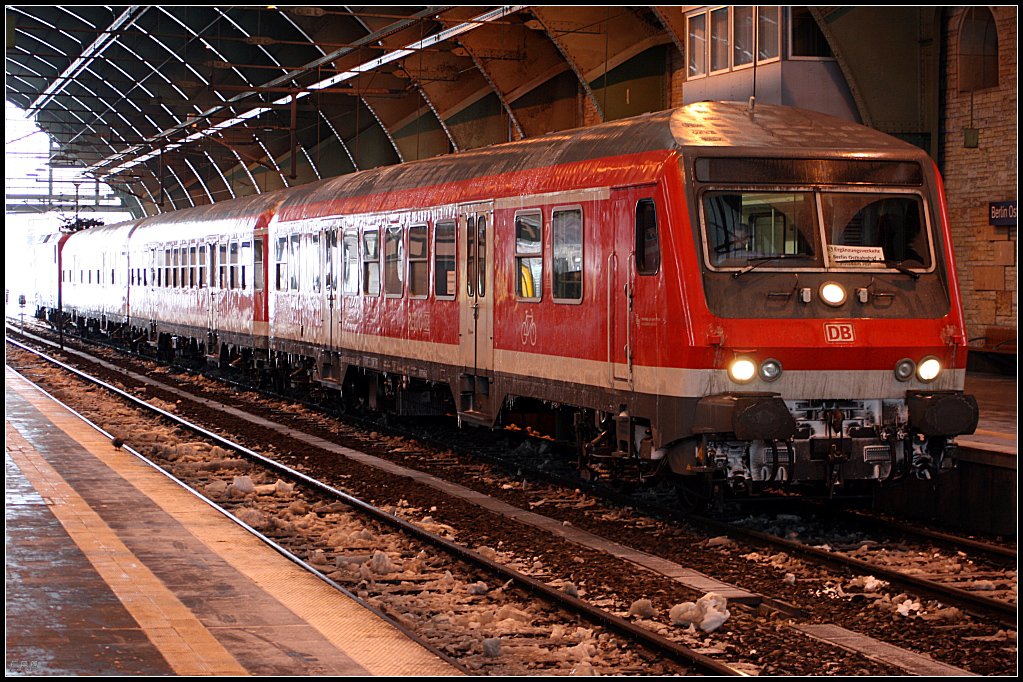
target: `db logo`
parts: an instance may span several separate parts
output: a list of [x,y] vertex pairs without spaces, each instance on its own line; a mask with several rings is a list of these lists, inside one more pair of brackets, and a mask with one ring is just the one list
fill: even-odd
[[824,323],[825,339],[827,343],[852,343],[855,341],[854,334],[854,329],[852,323]]

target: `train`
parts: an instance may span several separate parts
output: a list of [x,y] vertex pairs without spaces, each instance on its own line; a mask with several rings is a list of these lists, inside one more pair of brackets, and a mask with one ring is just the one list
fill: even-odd
[[460,424],[494,428],[529,426],[571,446],[582,472],[633,481],[672,479],[688,502],[781,489],[826,489],[829,494],[892,483],[907,476],[932,477],[955,466],[957,437],[976,430],[978,402],[964,391],[966,336],[942,181],[936,165],[922,149],[865,126],[812,111],[752,102],[701,103],[429,159],[366,170],[299,186],[75,232],[35,244],[33,269],[52,284],[32,299],[38,317],[83,333],[116,336],[167,359],[180,355],[255,374],[281,391],[304,385],[324,389],[340,403],[410,415],[453,414]]

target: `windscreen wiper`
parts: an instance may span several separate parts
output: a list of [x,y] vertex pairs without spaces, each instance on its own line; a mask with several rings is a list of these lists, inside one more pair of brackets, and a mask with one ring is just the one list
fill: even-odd
[[796,259],[801,260],[814,259],[815,256],[807,254],[775,254],[777,255],[749,257],[747,260],[748,265],[740,270],[733,272],[732,277],[737,278],[742,275],[755,269],[766,263],[779,260]]
[[843,259],[835,262],[836,266],[842,263],[882,263],[887,267],[895,269],[901,273],[905,274],[917,281],[920,277],[920,273],[914,271],[903,265],[904,261],[887,260],[857,259]]

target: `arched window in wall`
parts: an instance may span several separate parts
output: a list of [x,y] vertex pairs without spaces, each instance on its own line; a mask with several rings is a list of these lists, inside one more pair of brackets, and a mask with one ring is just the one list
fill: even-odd
[[989,9],[981,6],[967,8],[964,14],[959,35],[958,67],[959,73],[959,92],[969,92],[998,85],[998,37],[994,18]]

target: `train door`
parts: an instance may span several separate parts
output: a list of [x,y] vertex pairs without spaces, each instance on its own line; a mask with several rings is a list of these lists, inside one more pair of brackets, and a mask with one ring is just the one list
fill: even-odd
[[320,242],[323,253],[322,261],[324,265],[323,299],[324,321],[324,340],[325,347],[332,350],[336,348],[337,338],[337,323],[340,312],[340,297],[337,288],[338,229],[336,225],[331,225],[321,232]]
[[204,244],[202,248],[207,251],[208,275],[209,286],[206,291],[208,304],[208,354],[214,354],[220,352],[218,347],[219,305],[220,295],[218,273],[218,250],[216,242],[209,244]]
[[636,242],[636,224],[637,207],[640,201],[653,195],[654,184],[613,189],[611,193],[611,239],[612,249],[607,259],[608,361],[608,371],[609,385],[613,388],[633,388],[633,363],[636,344],[635,333],[635,288],[637,263]]
[[494,216],[492,202],[462,205],[459,209],[458,222],[465,241],[463,281],[465,282],[464,302],[461,308],[461,364],[464,369],[461,390],[460,411],[475,416],[482,421],[492,421],[497,406],[493,405],[490,389],[493,381],[494,358],[493,329],[494,294],[493,290]]
[[614,389],[634,388],[634,363],[636,350],[644,340],[639,338],[642,329],[649,331],[649,325],[642,327],[636,324],[637,317],[648,321],[660,317],[659,303],[649,284],[642,285],[643,298],[637,298],[637,280],[648,281],[660,271],[660,256],[654,199],[656,184],[644,185],[613,189],[611,195],[612,251],[607,260],[609,385]]
[[254,345],[261,349],[267,347],[267,340],[269,325],[268,294],[267,290],[268,274],[268,232],[265,226],[256,228],[253,244],[253,274],[252,278],[253,294],[253,327]]

